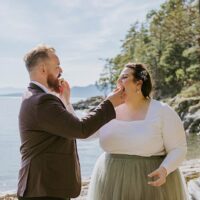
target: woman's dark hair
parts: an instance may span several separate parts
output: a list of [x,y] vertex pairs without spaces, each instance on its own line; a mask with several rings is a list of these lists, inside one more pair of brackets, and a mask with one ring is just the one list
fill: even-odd
[[131,69],[133,72],[134,81],[137,81],[142,80],[143,83],[142,84],[141,90],[144,97],[146,98],[150,98],[150,94],[152,90],[152,83],[150,75],[146,68],[143,64],[129,63],[125,65],[125,67]]

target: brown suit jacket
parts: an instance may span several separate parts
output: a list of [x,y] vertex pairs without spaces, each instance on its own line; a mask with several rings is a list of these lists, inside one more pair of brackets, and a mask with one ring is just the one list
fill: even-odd
[[90,136],[102,126],[114,118],[115,118],[115,111],[113,106],[109,100],[106,100],[88,115],[80,120],[67,111],[61,100],[55,96],[44,92],[41,88],[34,84],[30,83],[28,91],[22,103],[19,115],[19,126],[21,141],[21,146],[20,150],[22,157],[21,168],[19,172],[18,190],[16,195],[27,197],[40,197],[44,196],[57,197],[75,197],[80,194],[81,186],[81,180],[80,167],[76,143],[76,138],[86,138]]

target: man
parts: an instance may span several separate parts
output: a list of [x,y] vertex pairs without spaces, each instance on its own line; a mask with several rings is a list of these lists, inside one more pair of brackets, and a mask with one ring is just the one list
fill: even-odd
[[[46,200],[56,200],[69,199],[72,197],[76,197],[80,194],[81,186],[81,180],[79,160],[77,152],[76,141],[77,138],[86,138],[90,136],[102,126],[111,120],[116,117],[114,107],[123,103],[123,93],[122,89],[118,89],[112,94],[94,110],[81,120],[76,117],[70,112],[71,106],[69,102],[70,90],[68,84],[64,81],[60,82],[59,78],[62,72],[59,60],[54,49],[46,46],[39,46],[27,53],[24,59],[31,81],[27,91],[24,96],[19,115],[19,127],[22,145],[20,149],[22,157],[21,168],[19,172],[19,178],[17,195],[19,199],[26,200],[37,199]],[[52,92],[60,93],[60,98],[52,94]]]

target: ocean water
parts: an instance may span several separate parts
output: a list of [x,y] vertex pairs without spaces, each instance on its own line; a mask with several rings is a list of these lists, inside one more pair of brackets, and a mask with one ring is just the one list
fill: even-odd
[[[20,164],[20,152],[19,154],[20,141],[18,127],[18,114],[21,102],[21,98],[17,97],[0,97],[0,195],[8,193],[12,193],[16,192],[18,171]],[[99,146],[98,140],[88,141],[84,141],[80,140],[82,141],[78,141],[78,150],[80,159],[82,175],[83,178],[86,178],[90,176],[95,163],[98,157],[102,152]],[[188,154],[187,159],[200,158],[200,136],[190,136],[188,139]],[[77,116],[82,116],[85,114],[81,111],[77,111]],[[81,98],[73,98],[71,102],[77,102]]]

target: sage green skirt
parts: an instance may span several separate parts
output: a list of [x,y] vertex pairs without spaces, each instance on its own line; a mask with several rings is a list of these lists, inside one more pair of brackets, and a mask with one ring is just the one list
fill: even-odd
[[160,156],[144,157],[132,155],[112,154],[107,154],[105,153],[101,155],[96,164],[92,175],[90,184],[88,194],[87,200],[187,200],[186,186],[183,178],[178,169],[167,176],[166,183],[159,187],[148,185],[148,181],[155,179],[151,178],[148,178],[148,174],[158,168],[162,162],[165,156]]

